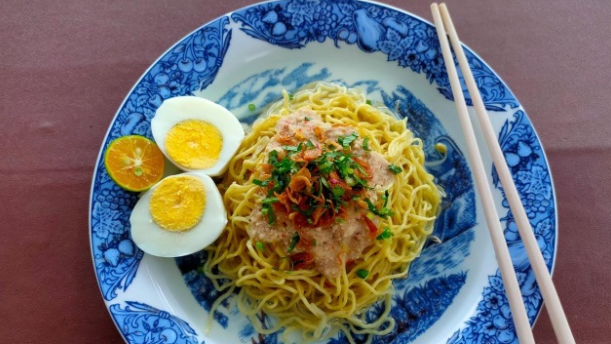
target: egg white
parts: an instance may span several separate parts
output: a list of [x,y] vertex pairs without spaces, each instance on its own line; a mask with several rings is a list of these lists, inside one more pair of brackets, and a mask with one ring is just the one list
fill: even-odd
[[194,253],[201,250],[211,244],[219,237],[227,223],[227,215],[221,195],[213,181],[209,176],[198,172],[188,172],[177,175],[188,175],[197,177],[203,182],[206,195],[206,203],[203,215],[199,223],[189,230],[182,232],[173,232],[165,230],[153,221],[149,208],[151,196],[154,191],[164,179],[176,177],[172,176],[163,179],[142,195],[135,206],[130,217],[132,239],[139,248],[152,255],[163,257],[178,257]]
[[[182,96],[167,99],[161,104],[151,122],[151,130],[154,138],[158,146],[162,152],[170,161],[181,169],[187,171],[198,171],[206,174],[210,176],[217,176],[223,173],[226,169],[229,162],[239,147],[244,137],[244,129],[236,117],[227,109],[211,101],[200,97],[190,96]],[[194,169],[188,168],[179,164],[170,157],[166,148],[165,140],[170,129],[180,122],[192,119],[205,121],[216,127],[221,133],[223,140],[222,147],[218,160],[215,165],[205,169]]]

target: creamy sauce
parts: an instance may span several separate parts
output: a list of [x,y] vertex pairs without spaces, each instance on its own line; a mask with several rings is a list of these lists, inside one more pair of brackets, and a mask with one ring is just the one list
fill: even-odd
[[[294,232],[299,232],[301,239],[299,243],[291,253],[297,253],[307,251],[312,255],[315,269],[325,276],[332,279],[339,276],[344,265],[358,259],[366,248],[373,244],[375,237],[371,235],[369,228],[362,217],[368,212],[350,205],[346,207],[346,221],[342,223],[335,223],[331,225],[311,228],[297,228],[294,222],[285,214],[279,213],[274,224],[270,225],[266,217],[262,213],[262,208],[259,204],[253,211],[250,217],[250,223],[247,229],[249,236],[256,241],[275,244],[287,250]],[[276,126],[277,134],[272,138],[267,147],[266,153],[276,150],[279,156],[285,156],[286,152],[281,147],[286,144],[281,141],[287,137],[293,137],[299,140],[309,140],[316,145],[320,144],[319,139],[321,132],[326,139],[332,139],[336,141],[338,137],[350,135],[355,132],[354,128],[346,126],[333,126],[322,121],[320,116],[310,110],[302,109],[279,120]],[[367,185],[375,189],[367,191],[368,198],[374,202],[378,198],[377,193],[388,188],[394,178],[388,168],[389,164],[381,154],[371,151],[365,151],[362,147],[362,139],[359,138],[353,143],[351,153],[369,164],[373,175]],[[377,217],[370,220],[377,226]]]

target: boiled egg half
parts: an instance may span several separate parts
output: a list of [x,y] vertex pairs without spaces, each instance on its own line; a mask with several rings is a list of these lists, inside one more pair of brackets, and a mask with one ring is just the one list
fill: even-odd
[[181,96],[165,100],[159,108],[151,121],[151,131],[158,146],[165,156],[178,167],[185,171],[198,171],[211,176],[218,176],[225,171],[230,160],[239,147],[244,137],[244,130],[236,117],[225,108],[204,98],[192,96]]
[[217,239],[227,223],[227,216],[221,195],[213,181],[210,177],[200,172],[187,172],[166,177],[149,189],[138,201],[134,208],[130,217],[132,239],[142,250],[152,255],[163,257],[176,257],[191,254],[205,248]]

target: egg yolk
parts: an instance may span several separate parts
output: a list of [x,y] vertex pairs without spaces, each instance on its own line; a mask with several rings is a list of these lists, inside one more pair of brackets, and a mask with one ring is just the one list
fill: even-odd
[[178,164],[187,168],[196,169],[203,169],[211,167],[218,161],[223,144],[223,137],[219,130],[214,126],[206,121],[198,120],[186,120],[177,124],[169,130],[165,140],[166,148],[170,158]]
[[202,217],[206,206],[206,198],[205,187],[202,181],[193,176],[183,175],[185,176],[174,176],[163,179],[153,191],[150,199],[149,208],[151,214],[154,222],[164,229],[173,232],[179,232],[189,230],[198,224]]

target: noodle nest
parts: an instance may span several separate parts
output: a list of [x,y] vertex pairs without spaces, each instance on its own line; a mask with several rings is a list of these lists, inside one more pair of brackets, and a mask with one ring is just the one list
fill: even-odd
[[[229,168],[219,185],[229,217],[228,225],[217,241],[207,248],[208,258],[204,267],[205,274],[222,294],[213,305],[211,315],[228,298],[233,295],[240,311],[250,319],[256,331],[262,334],[270,334],[284,329],[284,339],[298,333],[300,343],[324,339],[343,331],[350,342],[354,343],[353,334],[366,334],[371,342],[372,335],[385,335],[394,329],[394,321],[389,315],[393,290],[392,280],[407,277],[409,264],[419,255],[428,235],[432,232],[434,219],[438,212],[441,192],[424,166],[425,158],[422,140],[415,137],[406,126],[406,119],[397,119],[388,109],[372,106],[363,93],[334,84],[319,83],[294,95],[284,94],[283,99],[272,105],[262,119],[257,120],[229,164]],[[361,137],[370,137],[370,149],[380,154],[391,164],[402,167],[402,171],[395,175],[389,189],[388,203],[394,215],[380,221],[380,228],[388,227],[394,235],[388,240],[376,240],[362,254],[355,266],[343,267],[339,277],[330,279],[314,269],[292,271],[290,260],[286,259],[286,251],[278,245],[265,245],[261,250],[247,233],[251,213],[264,196],[259,187],[252,182],[266,160],[265,148],[276,133],[275,125],[279,119],[302,108],[308,108],[320,115],[323,121],[332,125],[341,125],[353,127]],[[381,311],[373,320],[366,317],[367,310],[377,302]],[[360,278],[356,272],[362,269],[369,271],[367,278]],[[272,321],[263,321],[262,313],[271,317]]]

